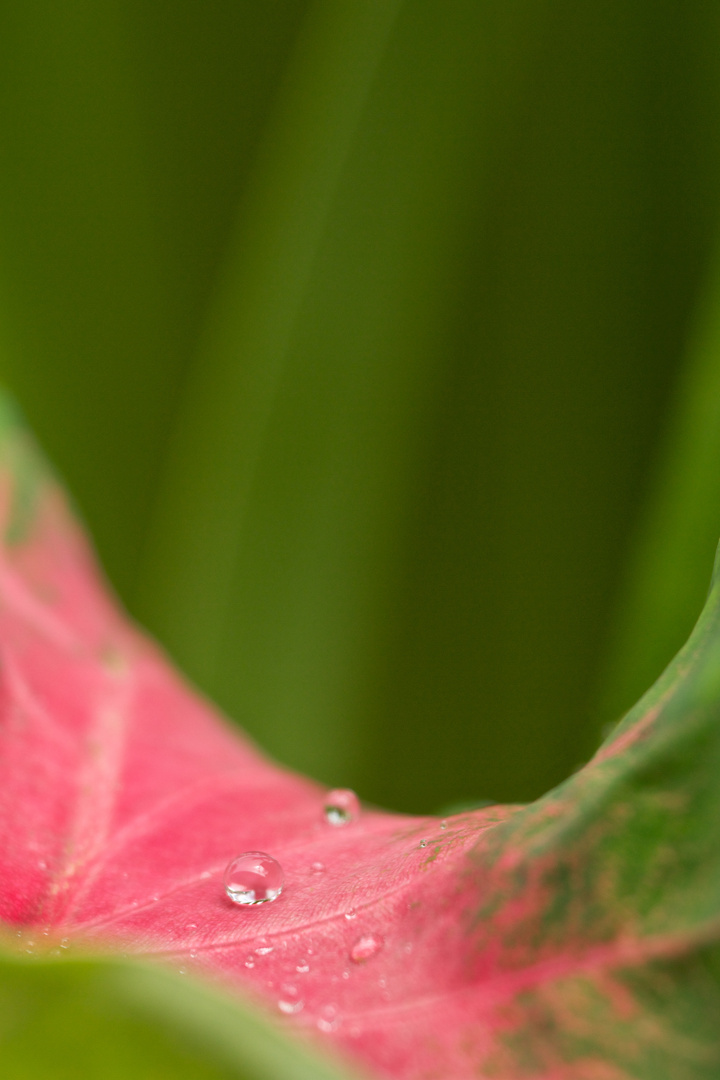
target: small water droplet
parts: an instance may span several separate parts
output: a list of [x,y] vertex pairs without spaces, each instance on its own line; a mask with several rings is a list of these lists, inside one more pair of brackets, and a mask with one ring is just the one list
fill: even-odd
[[187,969],[185,967],[181,967],[177,970],[180,975],[184,975],[187,973]]
[[261,947],[257,947],[254,951],[256,956],[263,956],[273,952],[275,946],[263,946]]
[[280,987],[282,994],[286,997],[293,998],[298,996],[298,991],[296,986],[292,984],[284,983]]
[[346,970],[342,972],[342,979],[345,980],[349,980],[350,976],[350,972]]
[[203,871],[200,875],[200,878],[204,880],[209,878],[212,876],[212,872],[208,870],[205,870],[207,871]]
[[443,820],[440,824],[440,829],[442,830],[446,830],[447,828],[447,821]]
[[360,811],[360,805],[356,793],[349,789],[333,789],[325,796],[324,813],[326,821],[336,827],[345,826],[358,818]]
[[255,964],[254,960],[252,956],[247,956],[244,966],[249,969],[254,968]]
[[23,936],[23,931],[22,929],[18,929],[16,932],[16,936],[20,938]]
[[293,1015],[303,1010],[304,1004],[302,1000],[290,1001],[283,999],[278,1000],[278,1007],[281,1012],[287,1015]]
[[69,938],[65,937],[61,939],[60,946],[61,948],[65,949],[69,948],[70,944]]
[[311,865],[311,869],[313,873],[321,873],[325,871],[325,865],[321,862],[313,862]]
[[302,963],[297,965],[295,969],[297,973],[304,974],[310,972],[310,965],[307,963]]
[[380,951],[383,946],[383,941],[381,937],[373,935],[363,935],[354,943],[350,951],[350,957],[353,962],[359,964],[365,962]]
[[273,901],[281,894],[284,882],[284,874],[278,862],[268,854],[256,851],[242,853],[228,864],[224,877],[224,885],[227,896],[235,903],[247,906]]
[[330,1033],[337,1029],[339,1022],[337,1007],[331,1004],[322,1007],[317,1022],[318,1029],[325,1033]]
[[197,924],[193,923],[189,923],[191,924],[188,924],[187,929],[193,929],[197,928]]
[[346,920],[351,921],[357,917],[357,913],[354,909],[350,909],[350,910],[346,912],[344,916]]
[[420,841],[419,845],[421,848],[425,848],[427,845],[427,841],[424,839]]

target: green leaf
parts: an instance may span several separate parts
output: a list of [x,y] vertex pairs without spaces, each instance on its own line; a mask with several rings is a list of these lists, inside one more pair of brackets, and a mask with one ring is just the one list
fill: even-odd
[[162,1080],[165,1076],[174,1080],[353,1080],[347,1068],[335,1067],[327,1054],[321,1057],[283,1033],[254,1007],[195,980],[170,974],[160,966],[88,957],[73,960],[17,959],[6,950],[0,957],[0,1053],[5,1074],[16,1080],[127,1080]]

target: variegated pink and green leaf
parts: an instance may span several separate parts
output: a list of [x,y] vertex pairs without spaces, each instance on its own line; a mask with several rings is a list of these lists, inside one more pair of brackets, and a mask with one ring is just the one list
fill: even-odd
[[[317,1045],[373,1076],[412,1080],[488,1078],[499,1080],[709,1080],[720,1073],[720,584],[716,581],[694,634],[672,665],[585,767],[531,806],[495,806],[446,818],[410,817],[368,809],[339,829],[324,818],[324,789],[270,762],[182,681],[158,648],[126,619],[108,593],[57,483],[45,470],[26,433],[8,413],[3,423],[0,499],[4,535],[0,565],[0,913],[13,940],[47,943],[46,958],[65,944],[71,952],[156,958],[269,1010],[289,1038]],[[244,850],[264,850],[280,862],[285,874],[285,889],[275,902],[246,908],[230,902],[222,886],[227,861]]]

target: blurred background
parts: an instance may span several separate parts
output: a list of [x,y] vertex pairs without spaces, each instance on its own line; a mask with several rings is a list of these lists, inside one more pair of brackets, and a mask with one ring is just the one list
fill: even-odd
[[720,272],[715,243],[720,205],[720,6],[699,0],[578,5],[567,0],[105,0],[26,0],[0,9],[0,372],[71,491],[120,598],[200,687],[277,759],[390,808],[430,812],[461,801],[534,799],[588,758],[606,725],[633,704],[680,645],[702,606],[720,526]]

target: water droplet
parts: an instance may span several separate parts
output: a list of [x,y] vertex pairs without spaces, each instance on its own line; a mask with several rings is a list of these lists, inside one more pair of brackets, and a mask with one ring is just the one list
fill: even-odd
[[280,999],[278,1002],[278,1007],[281,1012],[287,1015],[295,1014],[303,1010],[304,1004],[302,1000],[291,1001]]
[[296,966],[296,972],[303,974],[310,972],[310,965],[307,963],[301,963]]
[[355,792],[349,789],[334,789],[327,794],[324,806],[324,813],[326,821],[330,824],[337,827],[349,824],[359,816],[360,810],[360,804]]
[[187,969],[184,967],[179,967],[178,971],[180,975],[184,975],[187,973]]
[[330,1033],[337,1029],[339,1022],[338,1011],[334,1005],[330,1004],[322,1007],[317,1022],[318,1029],[325,1033]]
[[249,969],[254,968],[255,964],[254,960],[252,956],[247,956],[244,966]]
[[205,871],[204,871],[200,874],[200,878],[204,880],[209,878],[212,876],[211,871],[207,870]]
[[65,937],[61,939],[60,946],[61,948],[65,949],[69,948],[70,944],[69,938]]
[[420,841],[419,845],[421,848],[425,848],[427,845],[427,841],[423,839],[423,840]]
[[357,939],[350,951],[350,957],[353,962],[359,964],[365,962],[380,951],[383,946],[383,941],[381,937],[372,935],[364,935]]
[[261,947],[257,947],[254,951],[256,956],[263,956],[273,952],[275,946],[263,946]]
[[325,871],[325,865],[321,862],[313,862],[311,866],[312,873],[321,873]]
[[447,828],[447,821],[443,820],[440,824],[440,829],[442,830],[446,830]]
[[284,875],[281,867],[275,859],[263,852],[252,851],[244,853],[231,861],[226,870],[224,877],[224,885],[227,896],[234,902],[241,905],[254,905],[275,900],[281,894],[284,882]]
[[357,913],[354,909],[350,909],[350,910],[346,912],[344,916],[346,920],[350,921],[355,919],[357,917]]

